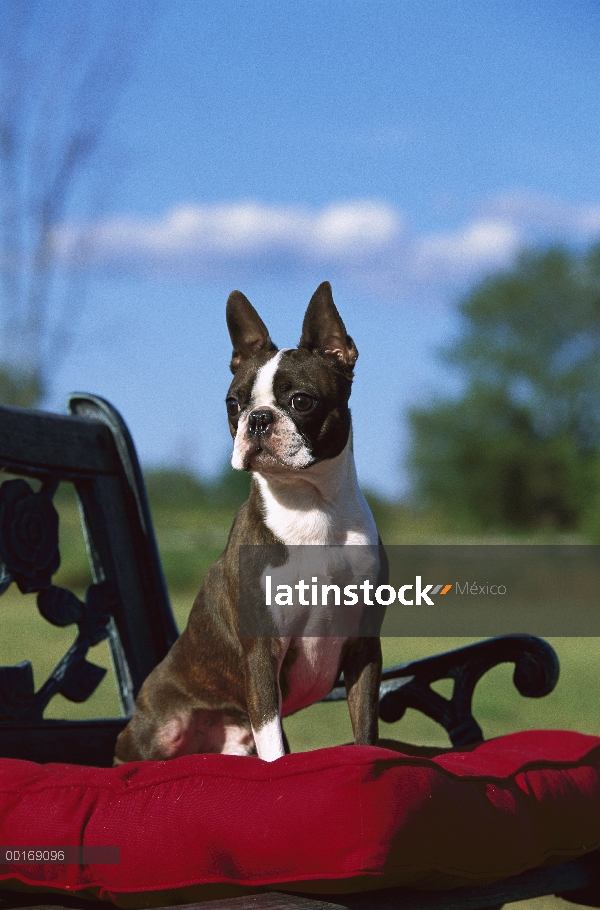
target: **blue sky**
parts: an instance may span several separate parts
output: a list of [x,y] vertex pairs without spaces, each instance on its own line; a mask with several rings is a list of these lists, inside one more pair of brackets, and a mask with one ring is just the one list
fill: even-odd
[[[223,315],[228,292],[237,286],[253,301],[279,346],[297,343],[304,310],[318,283],[330,279],[338,308],[359,349],[353,403],[357,465],[362,484],[390,496],[407,490],[408,409],[457,391],[459,379],[442,366],[436,352],[460,332],[456,302],[483,275],[508,267],[523,247],[555,241],[581,246],[600,238],[600,7],[590,0],[539,0],[535,3],[487,0],[368,1],[158,0],[145,24],[135,68],[116,106],[96,167],[105,169],[102,214],[88,215],[75,204],[57,233],[58,249],[88,277],[88,298],[72,350],[56,375],[49,405],[60,411],[70,390],[90,390],[111,399],[129,423],[144,464],[176,462],[210,475],[222,466],[231,452],[223,401],[229,381],[230,348]],[[94,0],[94,12],[101,21],[110,5]],[[83,227],[87,241],[83,250],[75,243]]]

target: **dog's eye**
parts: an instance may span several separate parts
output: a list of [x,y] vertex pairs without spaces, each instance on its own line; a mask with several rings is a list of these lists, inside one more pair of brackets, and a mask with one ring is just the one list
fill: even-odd
[[238,415],[240,408],[239,402],[234,397],[230,397],[226,399],[226,404],[228,416],[232,418]]
[[314,399],[308,395],[301,393],[299,393],[292,396],[291,404],[294,409],[302,412],[306,412],[312,408],[314,403]]

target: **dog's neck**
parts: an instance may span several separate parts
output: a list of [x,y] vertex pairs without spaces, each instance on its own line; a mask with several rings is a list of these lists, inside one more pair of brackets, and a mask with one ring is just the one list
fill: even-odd
[[318,462],[306,469],[293,471],[285,469],[253,474],[254,481],[258,486],[265,523],[278,540],[287,545],[319,544],[323,545],[366,544],[377,545],[378,537],[374,521],[358,483],[352,449],[352,434],[339,456]]

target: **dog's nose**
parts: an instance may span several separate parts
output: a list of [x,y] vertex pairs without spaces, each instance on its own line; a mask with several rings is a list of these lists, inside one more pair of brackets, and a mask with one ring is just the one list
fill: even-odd
[[252,412],[251,412],[248,418],[248,427],[250,436],[260,436],[266,434],[270,425],[274,420],[274,415],[272,411],[268,409],[258,409]]

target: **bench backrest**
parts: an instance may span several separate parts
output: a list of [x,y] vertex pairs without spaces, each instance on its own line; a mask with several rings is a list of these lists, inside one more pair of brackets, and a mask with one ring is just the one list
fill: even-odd
[[[0,469],[21,478],[6,480],[0,487],[0,594],[14,581],[23,593],[36,592],[39,612],[54,625],[77,625],[76,641],[40,689],[34,693],[32,668],[27,660],[13,667],[0,667],[0,756],[25,758],[36,761],[65,761],[83,764],[110,765],[115,739],[133,710],[135,698],[145,677],[164,656],[178,635],[160,563],[145,488],[133,442],[123,419],[107,401],[93,395],[77,394],[69,397],[70,416],[0,406]],[[58,518],[51,501],[60,481],[71,481],[78,497],[93,580],[83,603],[72,593],[51,583],[58,564]],[[86,659],[88,648],[107,637],[116,674],[123,718],[63,722],[43,719],[42,714],[50,699],[58,692],[76,702],[87,699],[106,672]],[[33,487],[23,477],[38,481]]]

